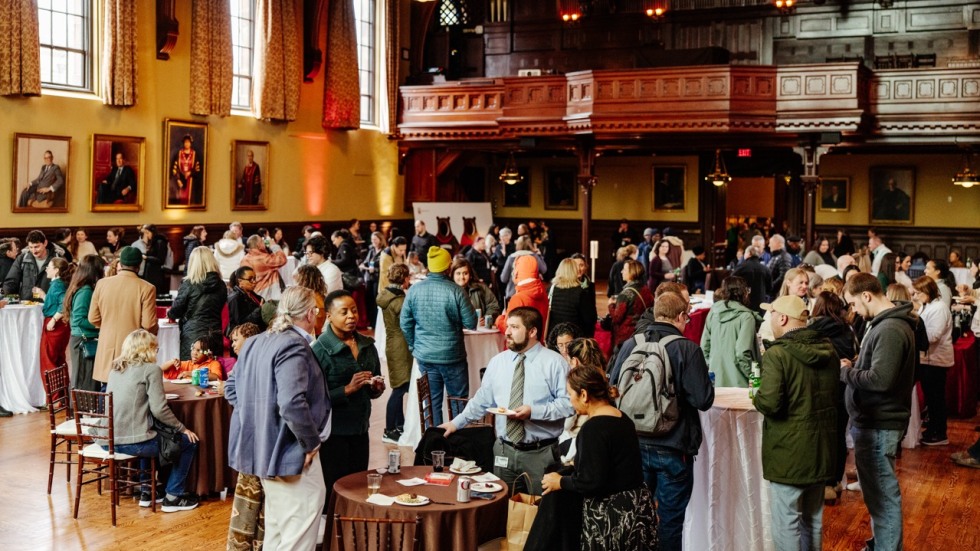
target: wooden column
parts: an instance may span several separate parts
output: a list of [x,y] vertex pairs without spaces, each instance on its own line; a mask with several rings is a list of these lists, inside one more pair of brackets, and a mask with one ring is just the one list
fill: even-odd
[[815,239],[815,217],[817,201],[817,190],[820,180],[818,174],[819,160],[821,156],[829,151],[829,147],[812,142],[794,148],[794,152],[800,155],[803,161],[803,172],[800,177],[804,192],[804,239],[805,246],[811,246]]
[[590,255],[589,241],[592,213],[592,192],[597,182],[595,175],[595,161],[597,154],[592,140],[580,142],[575,146],[579,164],[577,179],[583,195],[583,212],[581,242],[581,253],[589,258],[590,262],[594,261]]

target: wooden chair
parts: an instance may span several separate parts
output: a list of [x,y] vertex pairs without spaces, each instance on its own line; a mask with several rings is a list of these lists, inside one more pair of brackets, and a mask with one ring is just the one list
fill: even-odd
[[421,547],[421,515],[416,515],[414,520],[410,519],[398,519],[345,517],[335,514],[335,535],[339,551],[346,551],[344,526],[348,527],[347,533],[352,543],[352,551],[373,550],[400,551],[418,551]]
[[[469,399],[465,397],[447,396],[449,407],[450,419],[454,418],[463,411],[468,403]],[[493,426],[493,414],[487,412],[483,417],[481,421],[470,424],[466,426]]]
[[416,380],[418,395],[419,410],[422,432],[431,427],[435,426],[434,420],[433,403],[428,377],[424,374]]
[[[116,508],[119,503],[120,490],[129,488],[138,495],[143,484],[150,485],[151,503],[152,511],[156,511],[156,491],[157,481],[155,457],[145,458],[115,452],[114,439],[113,397],[111,393],[92,392],[73,389],[72,396],[76,428],[76,443],[79,447],[73,518],[77,520],[82,486],[96,482],[101,496],[102,481],[107,479],[109,484],[112,525],[116,527]],[[86,434],[93,442],[84,446],[81,438],[77,435]],[[149,462],[149,469],[140,469],[139,465],[142,458]],[[141,475],[148,472],[149,481],[140,482]]]
[[47,489],[47,494],[51,493],[54,472],[56,464],[66,465],[66,481],[70,483],[70,477],[76,451],[74,445],[76,441],[77,429],[74,419],[71,413],[69,379],[69,371],[66,364],[44,373],[44,383],[47,400],[50,436],[50,462]]

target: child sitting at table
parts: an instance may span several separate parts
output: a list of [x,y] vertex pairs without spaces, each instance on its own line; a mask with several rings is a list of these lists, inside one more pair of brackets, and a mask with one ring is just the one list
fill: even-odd
[[191,351],[191,359],[183,362],[178,359],[175,359],[161,366],[163,370],[163,377],[166,379],[188,379],[192,377],[192,371],[203,368],[207,368],[209,372],[208,376],[209,380],[223,380],[222,371],[220,364],[213,356],[211,352],[207,347],[207,340],[203,338],[194,342]]

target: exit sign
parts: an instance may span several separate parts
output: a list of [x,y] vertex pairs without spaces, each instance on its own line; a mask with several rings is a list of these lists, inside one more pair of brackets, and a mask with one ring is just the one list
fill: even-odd
[[737,156],[740,157],[751,157],[752,155],[752,150],[748,148],[741,148],[737,150]]

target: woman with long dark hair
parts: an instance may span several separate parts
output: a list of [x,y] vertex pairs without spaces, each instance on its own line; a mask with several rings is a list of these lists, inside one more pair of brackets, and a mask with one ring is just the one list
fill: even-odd
[[653,306],[654,298],[642,279],[644,273],[642,264],[635,260],[627,259],[621,271],[625,285],[620,293],[614,297],[610,297],[609,312],[613,327],[613,351],[618,351],[620,345],[634,334],[638,321],[646,309]]
[[889,252],[882,256],[882,258],[877,276],[876,276],[883,289],[887,289],[890,284],[897,283],[896,276],[896,261],[897,255],[893,252]]
[[229,317],[226,335],[230,336],[231,332],[239,325],[246,323],[254,323],[263,330],[266,326],[261,317],[261,308],[264,303],[264,299],[254,291],[256,279],[256,274],[251,267],[243,266],[236,270],[229,279],[229,283],[231,290],[227,297]]
[[582,495],[583,505],[580,550],[622,551],[657,549],[657,520],[650,491],[644,486],[639,443],[633,422],[613,405],[618,392],[609,386],[605,373],[598,367],[582,366],[569,371],[567,386],[572,405],[576,412],[589,417],[582,427],[576,439],[577,452],[574,471],[570,474],[549,473],[544,476],[542,485],[545,495],[559,491]]
[[845,255],[853,255],[856,250],[852,239],[846,230],[840,228],[837,232],[837,239],[833,249],[833,255],[838,258]]
[[64,296],[63,310],[70,320],[69,352],[72,359],[72,366],[70,379],[73,388],[89,391],[101,391],[101,383],[93,379],[95,351],[100,330],[89,322],[88,316],[95,285],[104,276],[105,264],[102,258],[96,255],[89,255],[82,258],[69,283]]
[[46,275],[50,281],[50,285],[47,291],[39,290],[44,298],[42,310],[44,319],[40,345],[40,366],[42,382],[46,373],[66,363],[66,351],[70,338],[70,329],[68,323],[68,314],[64,306],[64,297],[74,272],[74,265],[62,258],[55,257],[50,260],[46,268]]
[[[854,360],[858,350],[858,342],[855,334],[847,319],[847,305],[841,297],[829,291],[822,291],[816,296],[808,326],[822,336],[829,339],[840,359]],[[836,437],[837,447],[834,465],[834,476],[826,483],[824,500],[836,500],[843,490],[841,486],[845,469],[847,450],[845,439],[848,419],[844,396],[846,388],[845,383],[838,383]]]
[[319,336],[326,327],[326,323],[327,314],[324,301],[328,292],[326,284],[318,268],[317,267],[307,264],[299,266],[293,275],[294,280],[298,286],[304,287],[313,291],[317,308],[319,312],[316,317],[313,337]]
[[837,258],[833,253],[831,244],[828,238],[821,236],[815,240],[812,250],[805,255],[803,262],[815,266],[825,264],[836,267]]
[[184,262],[185,270],[189,264],[191,255],[194,249],[204,244],[207,236],[207,232],[205,226],[201,225],[195,225],[192,229],[189,234],[183,237],[184,255]]

